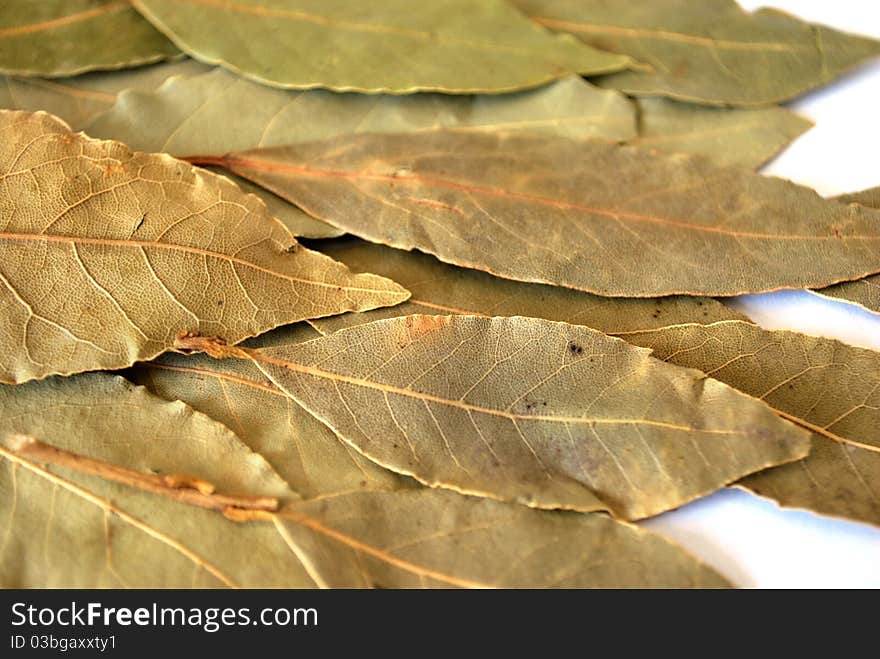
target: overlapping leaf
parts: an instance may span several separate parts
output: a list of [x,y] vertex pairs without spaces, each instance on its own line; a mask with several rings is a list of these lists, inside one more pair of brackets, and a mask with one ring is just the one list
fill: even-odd
[[0,73],[19,75],[52,77],[67,76],[94,70],[118,69],[158,61],[179,53],[176,47],[146,21],[124,0],[41,0],[37,2],[8,1],[0,4]]
[[[218,69],[202,75],[176,79],[152,93],[129,92],[122,94],[118,103],[89,126],[88,132],[97,137],[120,140],[141,151],[163,151],[179,156],[198,154],[221,155],[231,151],[298,143],[353,133],[427,130],[440,127],[454,127],[461,130],[526,130],[575,137],[603,137],[623,141],[636,135],[634,108],[624,97],[612,90],[601,90],[574,76],[539,89],[496,97],[425,94],[401,97],[333,93],[321,90],[297,91],[270,88]],[[261,197],[274,215],[298,236],[320,238],[339,236],[343,231],[315,219],[269,192],[254,185],[243,188]]]
[[[872,312],[880,314],[880,275],[872,275],[861,279],[838,284],[815,291],[821,295],[856,304]],[[874,188],[838,197],[834,200],[843,203],[852,203],[875,209],[880,209],[880,188]]]
[[435,130],[429,133],[349,136],[308,144],[246,151],[221,158],[195,158],[202,164],[222,165],[288,199],[316,217],[363,238],[403,249],[420,249],[452,264],[484,270],[509,279],[560,285],[608,296],[649,297],[674,294],[725,295],[789,288],[818,287],[880,272],[880,211],[823,200],[811,190],[741,169],[718,167],[701,157],[661,153],[595,140],[580,141],[529,135],[465,134]]
[[83,129],[90,121],[113,106],[120,91],[127,90],[149,91],[155,89],[172,76],[191,75],[205,71],[207,67],[194,60],[186,58],[151,66],[121,71],[91,73],[73,77],[48,80],[40,78],[18,78],[10,76],[0,77],[0,108],[7,109],[33,111],[44,110],[61,118],[75,130]]
[[[239,360],[216,360],[197,355],[187,356],[167,354],[152,362],[136,366],[126,375],[165,399],[182,401],[233,429],[244,443],[268,460],[298,494],[308,497],[359,490],[391,490],[405,487],[408,480],[373,463],[336,437],[332,431],[303,409],[273,384],[250,362]],[[262,336],[250,345],[290,345],[319,336],[307,327],[295,325],[281,328]]]
[[880,352],[846,345],[833,339],[814,337],[787,331],[770,331],[739,321],[727,321],[708,325],[687,325],[624,334],[626,340],[652,349],[658,358],[699,369],[713,377],[766,402],[783,416],[813,431],[813,449],[805,460],[766,471],[747,478],[741,484],[759,494],[771,497],[786,506],[810,509],[826,514],[880,524]]
[[639,136],[629,142],[639,146],[667,151],[707,155],[717,164],[757,168],[769,160],[796,138],[812,126],[812,122],[780,107],[753,109],[726,109],[687,104],[661,98],[644,98],[636,100],[639,108]]
[[287,230],[268,216],[261,202],[220,177],[193,168],[166,155],[134,153],[119,143],[93,140],[72,132],[52,115],[4,111],[0,115],[0,300],[0,381],[19,382],[52,374],[125,366],[168,350],[180,331],[209,332],[234,342],[291,321],[402,302],[409,294],[391,281],[370,275],[352,275],[346,267],[298,245]]
[[513,4],[537,22],[552,29],[574,34],[591,46],[628,55],[647,65],[604,78],[601,83],[632,94],[651,96],[662,95],[694,102],[721,105],[756,105],[778,103],[826,83],[868,59],[880,55],[880,42],[802,21],[778,10],[765,8],[748,15],[734,0],[706,0],[696,3],[685,0],[653,0],[649,2],[620,3],[603,0],[513,0]]
[[221,65],[266,84],[286,88],[325,88],[341,91],[408,93],[419,91],[440,91],[449,93],[504,92],[537,86],[571,74],[594,74],[621,70],[630,63],[628,57],[596,50],[566,35],[553,35],[528,20],[502,0],[449,0],[415,10],[407,0],[384,0],[363,4],[337,1],[292,0],[282,3],[270,0],[132,0],[135,7],[185,51],[200,60]]
[[[88,374],[0,388],[0,512],[6,524],[0,551],[0,583],[5,587],[190,587],[194,586],[353,587],[635,586],[642,587],[726,586],[724,578],[661,538],[601,516],[554,514],[432,490],[391,493],[340,494],[300,504],[279,475],[224,427],[178,402],[165,402],[117,377],[104,374]],[[217,512],[181,503],[187,497],[243,499],[256,493],[285,504],[277,513],[252,514],[257,520],[244,524],[229,521]],[[34,455],[12,441],[20,433],[53,437],[47,466],[45,451]],[[117,481],[121,472],[129,479],[177,483],[149,493]],[[69,460],[60,465],[51,454],[59,448]],[[91,474],[82,468],[84,460],[100,468]],[[235,519],[234,507],[225,514]]]
[[294,496],[266,461],[246,448],[227,428],[179,402],[166,402],[114,375],[95,373],[12,386],[0,386],[0,516],[4,521],[4,537],[0,550],[0,583],[4,587],[124,587],[308,586],[313,583],[297,558],[271,526],[242,525],[226,520],[218,513],[182,503],[173,496],[155,495],[68,468],[48,467],[11,450],[9,438],[18,432],[32,436],[59,448],[148,474],[197,478],[226,494],[254,494],[290,498]]
[[548,508],[607,510],[627,519],[640,519],[684,504],[748,473],[803,457],[808,449],[807,433],[775,417],[770,408],[694,371],[663,364],[644,351],[588,328],[530,318],[496,318],[414,315],[361,325],[301,344],[256,350],[225,347],[201,338],[182,340],[180,347],[207,350],[213,355],[250,358],[275,384],[374,461],[430,485]]
[[526,316],[587,326],[611,335],[628,331],[650,329],[691,322],[711,323],[719,320],[746,319],[742,315],[714,299],[680,296],[648,299],[606,298],[564,288],[504,280],[478,271],[449,266],[428,255],[391,249],[383,246],[347,238],[339,241],[328,241],[318,245],[322,252],[347,265],[355,272],[370,272],[387,277],[399,283],[412,293],[412,297],[403,304],[362,313],[350,313],[308,321],[323,334],[381,319],[414,314],[457,314],[487,316]]

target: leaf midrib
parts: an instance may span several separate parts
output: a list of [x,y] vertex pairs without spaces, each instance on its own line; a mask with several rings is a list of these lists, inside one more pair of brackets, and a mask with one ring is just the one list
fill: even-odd
[[0,240],[19,241],[44,241],[64,244],[105,246],[135,248],[156,248],[182,252],[207,257],[238,264],[269,275],[292,282],[337,290],[344,290],[362,293],[390,294],[395,292],[389,289],[375,289],[336,284],[295,277],[266,268],[254,263],[234,256],[196,247],[151,241],[127,239],[105,239],[70,236],[61,236],[40,234],[0,232]]
[[880,236],[848,235],[842,236],[826,235],[777,234],[737,231],[715,226],[700,225],[662,217],[620,210],[609,210],[527,193],[522,193],[499,188],[476,185],[452,180],[412,174],[396,175],[323,169],[236,157],[190,156],[182,159],[198,165],[219,165],[241,175],[247,169],[280,173],[291,177],[340,179],[358,181],[392,182],[396,185],[424,185],[462,191],[466,193],[519,201],[565,210],[574,210],[601,217],[607,217],[618,221],[624,219],[667,226],[700,233],[713,233],[737,239],[743,238],[761,240],[837,241],[856,240],[871,241],[880,240]]

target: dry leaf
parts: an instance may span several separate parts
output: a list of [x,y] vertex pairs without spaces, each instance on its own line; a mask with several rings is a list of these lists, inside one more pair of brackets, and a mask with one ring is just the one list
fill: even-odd
[[666,151],[708,155],[715,164],[757,168],[778,154],[781,150],[813,125],[811,121],[780,107],[752,109],[728,109],[693,105],[662,98],[643,98],[635,101],[639,108],[639,136],[629,142],[636,145]]
[[708,325],[687,325],[624,334],[626,340],[652,349],[658,358],[697,369],[767,403],[781,415],[812,431],[813,448],[805,460],[762,472],[741,481],[744,486],[785,506],[810,509],[825,514],[880,524],[880,356],[880,352],[850,346],[834,340],[785,331],[770,331],[739,321],[727,321]]
[[[0,514],[8,523],[0,554],[0,583],[4,587],[246,587],[495,586],[724,587],[726,580],[664,539],[602,516],[563,515],[425,489],[403,493],[338,495],[300,504],[267,463],[237,440],[228,429],[178,402],[164,402],[116,377],[104,374],[88,374],[0,388]],[[288,506],[277,513],[238,513],[255,521],[237,524],[216,512],[182,503],[183,498],[231,496],[246,503],[243,492],[278,499]],[[23,433],[51,435],[57,443],[33,454],[33,443],[13,441]],[[168,484],[149,491],[130,485],[158,480]],[[98,467],[89,474],[82,466]],[[119,482],[121,472],[130,484]],[[235,519],[235,508],[225,514]]]
[[306,343],[258,350],[227,347],[201,338],[183,339],[178,346],[208,351],[211,355],[249,358],[279,387],[343,438],[377,463],[431,485],[546,508],[609,511],[625,519],[640,519],[680,506],[746,474],[803,457],[809,446],[807,433],[778,418],[764,405],[692,370],[663,364],[641,349],[588,328],[536,319],[414,315],[357,326]]
[[733,0],[652,0],[648,2],[619,3],[602,0],[513,0],[513,4],[538,23],[554,30],[572,33],[594,47],[627,55],[648,65],[603,78],[602,83],[634,95],[656,96],[661,95],[694,102],[721,105],[762,105],[782,102],[830,81],[868,59],[880,55],[880,42],[806,22],[778,10],[766,8],[748,14]]
[[[827,297],[854,304],[874,313],[880,314],[880,275],[872,275],[862,279],[838,284],[818,290],[814,292]],[[840,203],[857,204],[874,209],[880,209],[880,187],[840,196],[834,199]]]
[[649,297],[673,294],[720,295],[829,285],[880,271],[880,211],[823,200],[814,191],[741,169],[716,167],[703,157],[661,153],[595,140],[576,141],[546,136],[477,134],[436,131],[430,133],[350,136],[308,144],[246,151],[223,157],[193,157],[192,162],[223,166],[275,192],[314,216],[363,238],[402,249],[420,249],[452,264],[484,270],[505,278],[565,286],[606,296]]
[[[410,481],[371,462],[340,440],[333,432],[280,390],[252,363],[240,360],[215,360],[204,356],[167,354],[152,362],[138,365],[126,373],[127,377],[146,386],[154,393],[168,400],[180,400],[234,430],[243,443],[264,457],[297,493],[306,498],[361,489],[390,490],[406,487]],[[307,326],[293,325],[263,335],[247,345],[291,345],[317,337],[318,333]]]
[[298,504],[281,523],[292,540],[308,554],[316,581],[326,587],[439,588],[596,588],[720,588],[729,585],[724,578],[664,539],[631,525],[614,521],[604,515],[531,510],[521,506],[463,496],[443,490],[418,489],[400,492],[370,492],[338,495]]
[[351,274],[346,267],[300,246],[284,228],[267,215],[264,204],[222,179],[164,155],[133,153],[121,143],[97,141],[73,132],[50,114],[1,111],[0,166],[0,318],[0,382],[20,382],[53,374],[126,366],[168,350],[180,331],[215,333],[232,342],[301,319],[402,302],[409,294],[391,281],[376,276]]
[[18,78],[10,76],[0,76],[0,108],[7,109],[33,111],[44,110],[61,118],[75,130],[84,129],[90,121],[113,106],[120,91],[131,89],[144,92],[154,90],[172,76],[193,75],[206,70],[206,66],[191,59],[185,58],[150,66],[120,71],[91,73],[73,77],[48,80],[40,78]]
[[[621,141],[635,136],[635,111],[626,98],[612,90],[601,90],[577,77],[565,78],[540,89],[499,96],[452,96],[437,94],[422,94],[400,97],[334,93],[322,90],[298,91],[270,88],[218,69],[202,75],[175,79],[154,92],[124,92],[116,106],[89,125],[90,135],[123,141],[139,151],[166,151],[173,155],[216,154],[259,147],[298,143],[352,133],[426,130],[444,126],[464,130],[526,130],[575,137],[599,136]],[[343,231],[309,216],[290,203],[257,186],[247,187],[235,179],[247,191],[260,195],[274,215],[299,237],[322,238],[339,236]],[[228,129],[234,121],[235,130]]]
[[11,450],[9,438],[17,434],[36,436],[61,448],[149,474],[167,475],[184,474],[213,484],[219,492],[292,497],[284,482],[261,457],[248,450],[227,428],[177,402],[165,402],[113,375],[95,373],[0,388],[0,517],[7,520],[0,564],[0,585],[5,588],[90,587],[207,587],[245,585],[304,587],[313,583],[297,558],[271,526],[237,524],[214,512],[182,503],[171,496],[159,496],[68,468],[46,467]]
[[606,298],[559,287],[524,283],[501,279],[482,272],[447,265],[429,255],[398,250],[349,238],[337,241],[325,241],[318,246],[322,252],[345,264],[355,272],[371,272],[395,280],[413,294],[404,304],[360,313],[351,313],[307,321],[323,334],[381,319],[414,314],[455,314],[493,316],[526,316],[587,326],[609,334],[662,327],[697,321],[705,323],[731,319],[746,320],[744,316],[714,299],[679,296],[652,299]]
[[19,75],[52,77],[67,76],[94,70],[119,69],[158,61],[179,53],[176,47],[145,20],[124,0],[45,0],[25,2],[18,0],[8,0],[0,4],[0,73]]
[[254,0],[132,0],[135,7],[183,50],[202,61],[221,65],[263,83],[284,88],[324,88],[342,91],[401,93],[440,91],[448,93],[503,92],[532,87],[572,74],[593,74],[618,71],[630,64],[627,57],[595,50],[566,35],[553,35],[528,20],[502,0],[449,0],[415,11],[408,0],[384,0],[363,5],[356,3],[289,0],[282,5]]

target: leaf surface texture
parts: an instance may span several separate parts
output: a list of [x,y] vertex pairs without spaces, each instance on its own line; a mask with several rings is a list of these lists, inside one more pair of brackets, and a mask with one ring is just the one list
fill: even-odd
[[880,42],[807,22],[775,9],[763,8],[749,15],[733,0],[707,0],[697,3],[679,0],[622,3],[611,0],[514,0],[513,4],[538,23],[553,29],[574,34],[596,48],[628,55],[647,66],[602,78],[602,84],[639,96],[665,96],[697,103],[744,106],[780,103],[829,82],[870,58],[880,55]]
[[224,179],[167,156],[132,152],[120,143],[99,141],[74,133],[52,115],[5,111],[0,114],[0,300],[0,381],[19,382],[52,374],[123,367],[168,350],[180,331],[212,333],[233,343],[290,321],[401,302],[409,293],[382,277],[351,274],[346,267],[298,245],[286,229],[268,216],[263,204]]
[[245,151],[220,158],[195,158],[194,162],[224,166],[300,206],[311,215],[368,240],[402,249],[419,249],[451,264],[483,270],[508,279],[559,285],[607,296],[651,297],[675,294],[720,295],[821,286],[880,272],[880,211],[823,200],[812,190],[740,169],[715,166],[703,157],[662,153],[595,140],[436,131],[416,134],[357,135],[301,145]]
[[770,408],[692,370],[662,364],[644,351],[588,328],[530,318],[496,318],[414,315],[357,326],[306,343],[248,352],[259,368],[278,386],[364,454],[380,464],[428,484],[545,508],[608,510],[626,519],[638,519],[672,509],[751,472],[803,457],[808,449],[807,433],[776,417]]
[[159,61],[179,53],[176,47],[132,8],[129,2],[122,0],[40,0],[36,2],[12,0],[0,4],[0,73],[18,75],[53,77],[68,76],[88,71],[124,68]]
[[334,0],[133,0],[134,6],[187,53],[203,61],[218,64],[263,83],[284,88],[324,88],[340,91],[378,92],[399,94],[420,91],[438,91],[450,93],[505,92],[537,86],[571,74],[593,74],[619,70],[628,66],[630,58],[593,49],[567,35],[554,35],[532,23],[502,0],[449,0],[414,10],[407,0],[382,0],[365,4]]

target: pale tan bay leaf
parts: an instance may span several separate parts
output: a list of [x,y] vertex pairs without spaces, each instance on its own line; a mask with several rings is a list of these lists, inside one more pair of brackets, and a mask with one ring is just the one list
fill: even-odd
[[[126,372],[127,377],[167,400],[180,400],[234,430],[241,441],[265,458],[297,493],[306,498],[364,489],[391,490],[411,486],[412,481],[380,467],[337,438],[333,432],[280,390],[252,363],[240,360],[215,360],[205,356],[168,354],[148,363],[140,364]],[[292,344],[318,337],[318,333],[307,326],[286,326],[262,336],[246,345]]]
[[18,382],[86,370],[123,367],[168,350],[179,332],[209,332],[233,343],[280,325],[312,317],[399,303],[409,297],[407,291],[380,276],[356,275],[327,257],[299,246],[288,231],[268,215],[262,202],[223,179],[162,154],[134,153],[120,143],[94,140],[72,132],[51,114],[4,111],[0,113],[0,317],[0,382]]
[[739,321],[727,321],[706,325],[687,325],[623,334],[626,340],[652,349],[658,358],[697,369],[767,403],[782,416],[812,431],[812,451],[804,460],[758,473],[741,481],[744,487],[775,500],[784,506],[809,509],[824,514],[880,525],[880,352],[851,346],[832,339],[815,337],[789,331],[767,330]]
[[602,0],[513,0],[513,4],[541,25],[575,35],[594,47],[627,55],[647,65],[603,78],[600,83],[639,96],[665,96],[698,103],[746,106],[779,103],[831,81],[869,59],[880,55],[880,42],[807,22],[775,9],[763,8],[751,14],[746,12],[733,0],[658,0],[624,3]]
[[487,134],[435,131],[415,134],[357,135],[293,146],[250,150],[221,157],[193,157],[191,163],[224,166],[294,203],[313,216],[368,240],[402,249],[419,249],[451,264],[483,270],[508,279],[558,285],[612,297],[652,297],[676,294],[723,296],[788,288],[819,287],[880,272],[880,211],[823,200],[812,190],[742,169],[716,166],[704,157],[663,153],[595,140],[576,140],[524,134]]
[[271,0],[133,0],[133,5],[185,52],[200,60],[220,65],[262,83],[283,88],[324,88],[340,91],[403,94],[419,91],[439,91],[447,93],[507,92],[541,85],[570,74],[595,74],[621,70],[630,64],[629,57],[596,50],[567,35],[555,35],[531,22],[503,0],[447,0],[415,9],[408,0],[382,0],[365,4],[334,0],[291,0],[281,3]]
[[322,252],[347,265],[355,272],[371,272],[394,280],[412,292],[412,297],[403,304],[361,313],[350,313],[307,321],[323,334],[381,319],[414,314],[455,314],[493,316],[526,316],[587,326],[609,334],[693,322],[710,323],[720,320],[736,319],[747,320],[744,316],[714,299],[683,296],[656,298],[606,298],[559,287],[509,281],[482,272],[447,265],[429,255],[398,250],[352,238],[324,242],[317,246]]
[[184,58],[177,60],[122,71],[97,72],[66,78],[47,79],[0,76],[0,108],[16,110],[36,111],[43,110],[58,116],[75,130],[81,130],[97,116],[113,107],[119,92],[130,89],[144,92],[156,89],[172,76],[187,76],[205,72],[209,68],[193,59]]
[[177,48],[145,20],[124,0],[44,0],[34,1],[8,0],[0,4],[0,73],[18,75],[53,77],[68,76],[94,70],[118,69],[155,62],[179,54]]
[[641,519],[685,504],[749,473],[804,457],[809,445],[807,433],[776,417],[769,407],[695,371],[662,364],[645,351],[586,327],[522,317],[428,316],[415,315],[360,325],[308,342],[276,348],[248,349],[227,346],[199,337],[179,341],[180,348],[204,350],[213,356],[251,359],[276,385],[375,462],[430,485],[546,508],[609,511],[625,519]]
[[756,169],[775,156],[790,143],[812,126],[813,122],[781,107],[749,109],[725,109],[688,104],[661,98],[642,98],[636,100],[639,110],[639,135],[628,142],[635,145],[665,151],[707,155],[715,164],[739,166]]

